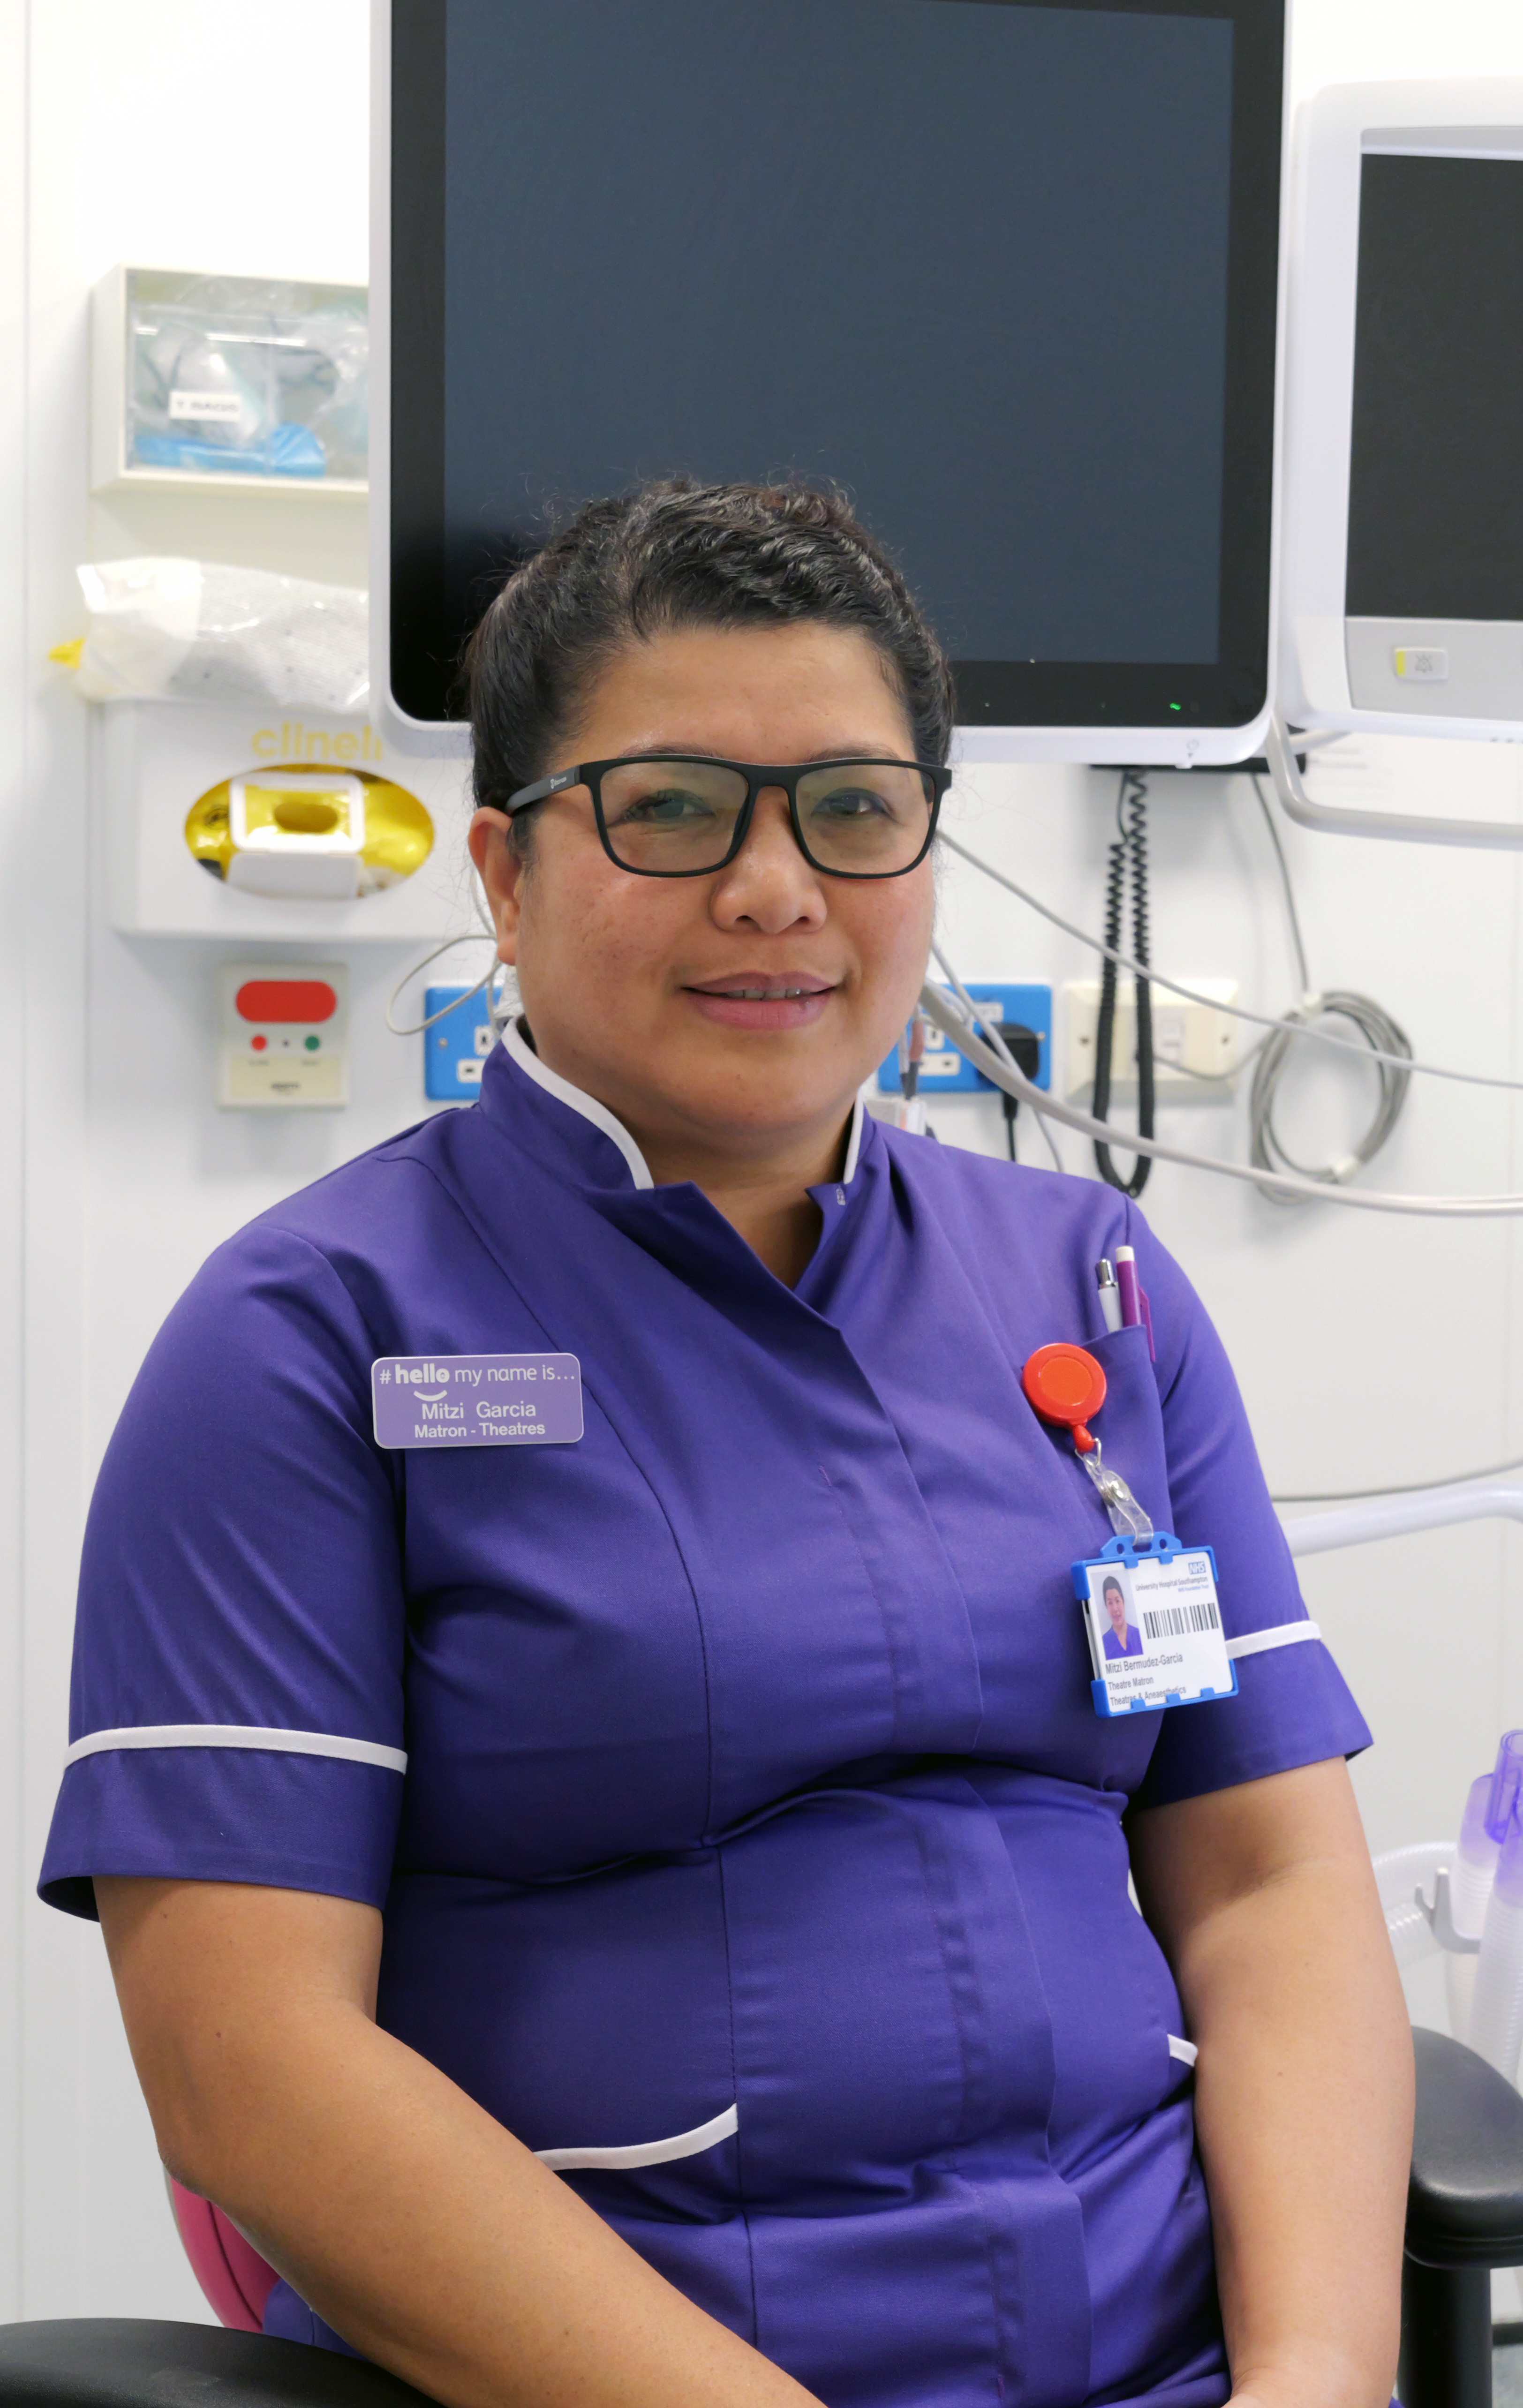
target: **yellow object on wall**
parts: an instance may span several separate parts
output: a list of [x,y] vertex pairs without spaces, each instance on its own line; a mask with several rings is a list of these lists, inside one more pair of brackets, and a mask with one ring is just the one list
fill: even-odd
[[370,771],[355,767],[327,770],[299,761],[261,767],[221,781],[198,797],[184,822],[185,842],[200,866],[233,886],[271,896],[331,900],[371,894],[398,883],[421,867],[432,850],[435,827],[427,809],[409,792]]

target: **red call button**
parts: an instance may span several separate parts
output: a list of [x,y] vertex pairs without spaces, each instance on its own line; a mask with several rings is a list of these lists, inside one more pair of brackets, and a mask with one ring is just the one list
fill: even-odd
[[248,980],[236,993],[236,1009],[246,1021],[268,1024],[322,1023],[332,1017],[338,1007],[336,993],[327,982],[316,980]]

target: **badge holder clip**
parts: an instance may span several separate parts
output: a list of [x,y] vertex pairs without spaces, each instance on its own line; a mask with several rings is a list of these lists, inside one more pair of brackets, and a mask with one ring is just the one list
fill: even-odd
[[1170,1532],[1156,1530],[1122,1476],[1103,1464],[1101,1444],[1087,1426],[1104,1404],[1107,1384],[1102,1366],[1086,1349],[1062,1340],[1038,1349],[1023,1367],[1021,1384],[1039,1417],[1070,1431],[1075,1453],[1102,1502],[1115,1535],[1097,1556],[1073,1563],[1070,1573],[1083,1613],[1094,1675],[1090,1687],[1096,1713],[1106,1719],[1238,1695],[1237,1670],[1228,1656],[1216,1594],[1214,1559],[1210,1548],[1185,1547]]

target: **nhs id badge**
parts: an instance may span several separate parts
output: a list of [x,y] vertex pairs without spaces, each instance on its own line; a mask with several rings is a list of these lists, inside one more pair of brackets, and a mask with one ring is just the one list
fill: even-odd
[[1156,1530],[1148,1538],[1114,1538],[1098,1557],[1073,1563],[1073,1586],[1082,1609],[1093,1668],[1092,1695],[1096,1713],[1105,1718],[1236,1696],[1237,1672],[1228,1658],[1216,1593],[1214,1556],[1209,1548],[1185,1547],[1170,1533]]

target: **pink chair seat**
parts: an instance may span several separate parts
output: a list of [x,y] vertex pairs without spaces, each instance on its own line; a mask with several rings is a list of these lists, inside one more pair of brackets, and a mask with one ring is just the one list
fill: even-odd
[[262,2333],[265,2306],[280,2277],[217,2206],[169,2178],[169,2192],[177,2228],[193,2270],[206,2298],[224,2328]]

